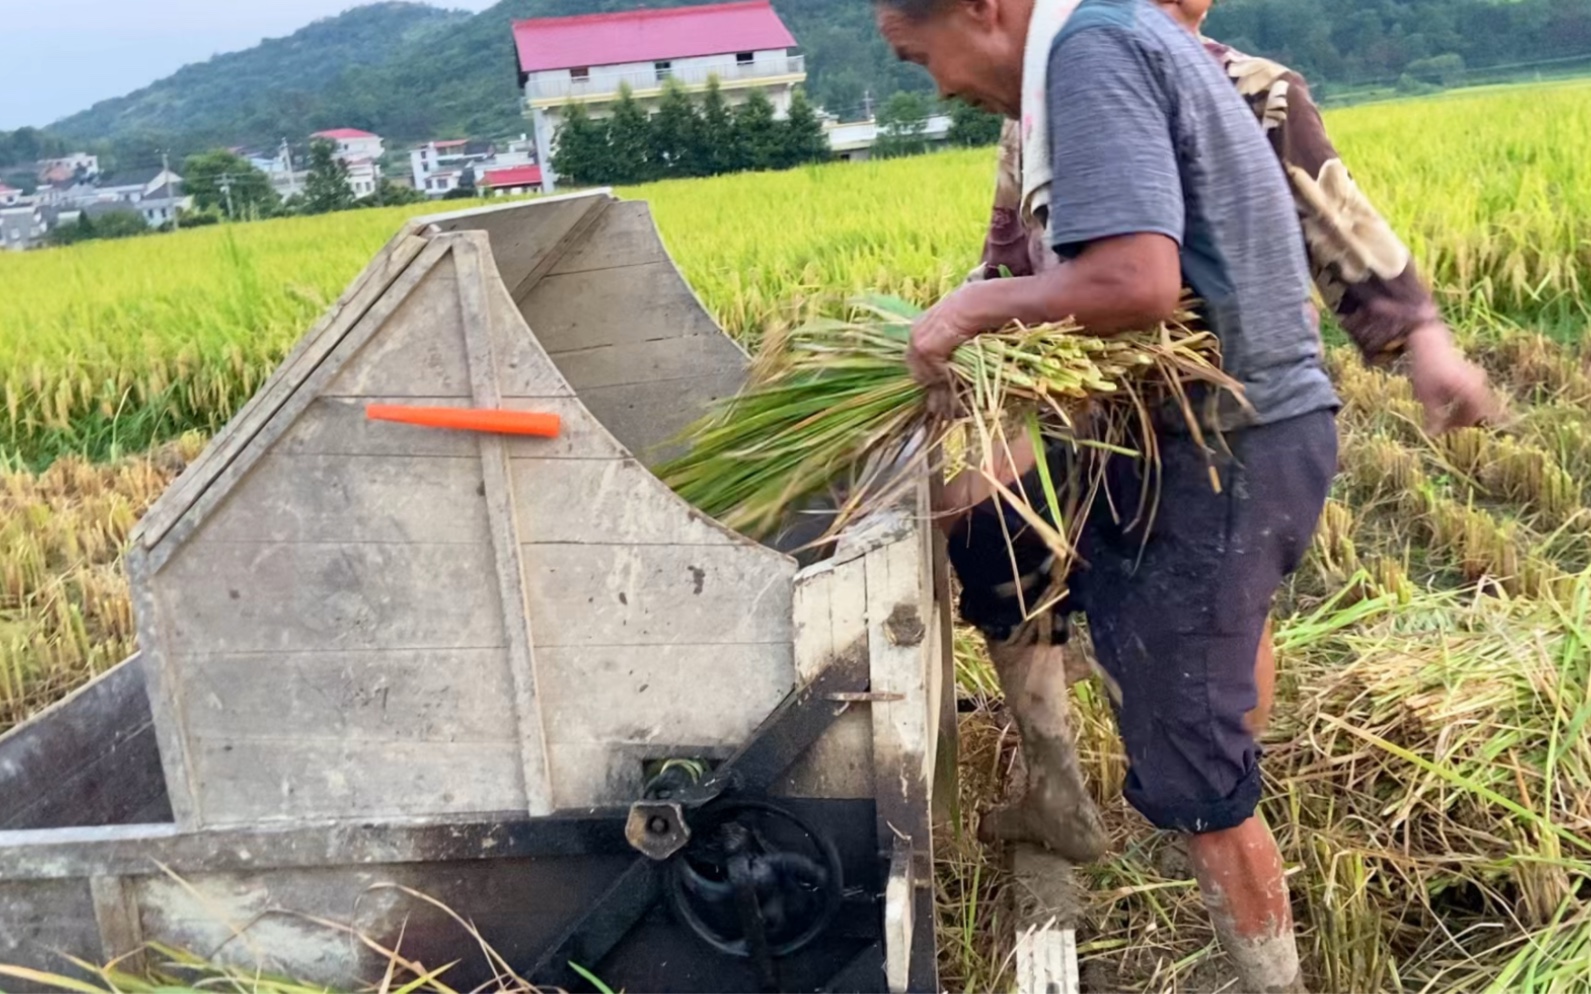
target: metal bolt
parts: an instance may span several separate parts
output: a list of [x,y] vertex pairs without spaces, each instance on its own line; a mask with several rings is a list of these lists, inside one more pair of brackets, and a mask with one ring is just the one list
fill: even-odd
[[669,819],[659,815],[660,816],[654,816],[647,822],[647,829],[651,834],[660,835],[668,834],[670,827]]

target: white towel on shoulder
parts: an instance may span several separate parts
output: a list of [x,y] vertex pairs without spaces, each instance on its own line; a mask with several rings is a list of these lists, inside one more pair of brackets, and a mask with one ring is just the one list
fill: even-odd
[[1049,62],[1054,40],[1083,0],[1035,0],[1028,31],[1024,53],[1021,108],[1022,158],[1022,187],[1021,212],[1023,224],[1032,226],[1039,210],[1049,208],[1052,176],[1047,104]]

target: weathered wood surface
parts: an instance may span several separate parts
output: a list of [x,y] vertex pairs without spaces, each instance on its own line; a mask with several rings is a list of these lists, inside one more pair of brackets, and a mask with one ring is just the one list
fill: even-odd
[[489,238],[500,284],[517,299],[570,250],[589,243],[589,230],[592,222],[610,208],[613,198],[600,192],[541,201],[529,207],[474,211],[433,219],[431,223],[439,232],[481,232]]
[[[746,356],[715,325],[670,263],[646,209],[600,195],[423,221],[368,273],[364,287],[273,379],[165,512],[171,519],[134,551],[135,596],[173,808],[182,825],[240,829],[201,853],[188,836],[126,836],[65,853],[62,840],[0,834],[0,877],[48,852],[83,872],[43,897],[69,913],[74,901],[87,908],[100,954],[145,938],[208,944],[241,956],[231,926],[248,919],[265,932],[299,928],[274,910],[300,900],[327,914],[380,879],[445,881],[471,911],[509,923],[524,906],[470,904],[498,880],[453,866],[460,847],[410,845],[392,871],[393,844],[372,842],[348,867],[314,862],[315,844],[297,836],[291,868],[259,858],[307,820],[454,821],[492,811],[528,813],[633,800],[646,762],[678,755],[721,759],[733,753],[795,684],[838,657],[870,660],[872,697],[834,702],[843,715],[773,787],[779,794],[853,798],[866,805],[873,849],[901,843],[912,883],[887,908],[909,950],[889,950],[911,987],[933,987],[928,802],[948,653],[922,502],[884,530],[850,537],[831,562],[796,579],[796,562],[729,532],[684,504],[643,467],[661,443],[740,383]],[[557,439],[483,437],[366,421],[363,405],[377,401],[506,407],[559,413],[565,427]],[[549,862],[528,857],[520,885],[547,895],[548,927],[607,872],[591,862],[567,884],[530,869],[576,867],[574,856]],[[155,854],[192,859],[202,898],[147,868]],[[397,922],[398,904],[367,896],[346,907],[379,926]],[[309,957],[332,973],[349,963],[346,937]]]
[[670,442],[713,401],[732,395],[744,380],[747,356],[714,322],[671,262],[644,202],[612,203],[597,217],[579,244],[567,250],[527,294],[516,296],[529,327],[591,411],[627,449],[650,466],[678,451]]
[[1035,845],[1020,844],[1012,847],[1009,855],[1012,875],[1011,897],[1014,903],[1016,991],[1020,994],[1077,994],[1080,988],[1075,931],[1080,913],[1082,894],[1072,863]]
[[175,560],[162,578],[161,611],[167,631],[164,642],[173,657],[201,659],[211,653],[500,648],[503,644],[501,603],[496,594],[489,546],[482,544],[317,542],[305,543],[200,541],[192,554]]
[[132,542],[150,547],[161,541],[172,527],[251,440],[254,433],[277,412],[293,391],[297,381],[326,359],[349,330],[355,326],[428,246],[425,240],[404,232],[384,248],[309,332],[301,339],[272,376],[170,488],[142,518],[132,534]]
[[0,738],[0,831],[11,830],[169,822],[172,818],[141,665],[136,655],[47,710]]
[[[505,441],[497,434],[483,434],[478,440],[482,485],[503,617],[510,679],[526,808],[530,814],[548,814],[554,806],[542,707],[542,691],[536,667],[530,612],[527,604],[521,550],[522,538]],[[489,239],[477,232],[454,250],[460,276],[460,301],[475,405],[489,409],[502,405],[501,370],[508,367],[544,370],[544,379],[557,379],[546,358],[534,353],[527,337],[515,345],[503,340],[510,334],[493,334],[498,325],[517,326],[517,314],[494,297],[488,286],[502,283],[488,274],[492,256]]]

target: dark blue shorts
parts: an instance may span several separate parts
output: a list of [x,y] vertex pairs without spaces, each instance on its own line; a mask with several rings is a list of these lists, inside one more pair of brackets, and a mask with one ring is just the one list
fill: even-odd
[[[1337,467],[1335,413],[1321,412],[1228,434],[1213,461],[1222,483],[1220,494],[1210,485],[1211,458],[1187,435],[1159,434],[1158,505],[1134,527],[1143,480],[1142,460],[1112,456],[1105,475],[1112,500],[1097,499],[1078,544],[1083,563],[1069,576],[1067,599],[1056,607],[1058,633],[1072,613],[1085,613],[1099,663],[1121,689],[1117,718],[1130,763],[1124,794],[1132,805],[1159,828],[1197,834],[1235,827],[1253,815],[1260,796],[1259,748],[1244,721],[1256,704],[1255,659],[1275,594],[1286,577],[1296,570],[1309,546]],[[961,617],[995,639],[1005,639],[1024,619],[1011,565],[1014,553],[1030,607],[1041,602],[1049,550],[1014,512],[991,501],[974,509],[950,536],[949,552],[962,586]],[[1065,449],[1050,453],[1057,480],[1065,468]],[[1029,496],[1042,493],[1034,473],[1023,483]]]

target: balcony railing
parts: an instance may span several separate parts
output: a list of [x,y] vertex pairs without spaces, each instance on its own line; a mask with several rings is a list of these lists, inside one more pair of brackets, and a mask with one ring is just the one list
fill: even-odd
[[525,96],[531,100],[583,100],[607,98],[617,95],[624,83],[637,92],[660,89],[670,77],[689,87],[706,85],[710,77],[716,76],[723,84],[804,73],[804,56],[788,56],[772,60],[708,67],[688,67],[656,68],[625,73],[605,73],[595,69],[588,77],[541,79],[532,78],[526,85]]

